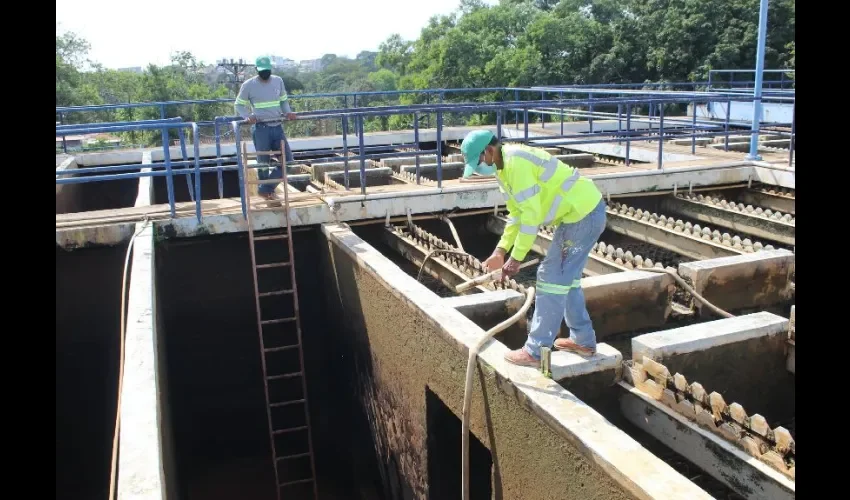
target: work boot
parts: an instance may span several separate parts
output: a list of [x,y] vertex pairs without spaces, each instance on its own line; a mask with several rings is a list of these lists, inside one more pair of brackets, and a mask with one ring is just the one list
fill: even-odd
[[596,350],[576,344],[571,338],[559,338],[555,340],[554,345],[555,349],[571,352],[584,356],[593,356],[596,352]]
[[537,367],[540,365],[540,361],[531,356],[525,349],[522,348],[508,352],[503,359],[513,364],[521,366]]

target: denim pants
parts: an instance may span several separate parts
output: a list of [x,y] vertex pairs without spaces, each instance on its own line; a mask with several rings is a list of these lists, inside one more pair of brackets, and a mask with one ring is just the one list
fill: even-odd
[[539,359],[541,346],[551,347],[559,332],[563,317],[570,332],[570,337],[575,343],[592,349],[596,349],[596,336],[585,303],[585,299],[581,286],[582,273],[590,252],[605,228],[606,222],[605,203],[603,199],[597,207],[581,220],[575,223],[559,225],[554,234],[552,242],[544,259],[538,267],[536,287],[536,302],[527,340],[524,349],[535,358]]
[[[255,151],[279,151],[281,143],[286,147],[284,148],[287,164],[290,164],[294,159],[292,153],[281,124],[271,126],[263,123],[259,123],[252,126],[252,135]],[[281,167],[277,166],[273,168],[258,168],[258,176],[260,180],[275,179],[282,179]],[[276,184],[260,184],[257,191],[261,194],[270,194],[274,192]],[[263,164],[270,164],[270,155],[257,155],[257,162]]]

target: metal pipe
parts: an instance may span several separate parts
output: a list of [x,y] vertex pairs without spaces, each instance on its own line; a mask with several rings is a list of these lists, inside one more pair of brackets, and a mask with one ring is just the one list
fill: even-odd
[[789,167],[794,171],[794,166],[793,162],[795,141],[795,115],[796,105],[795,103],[792,109],[792,113],[791,132],[789,143]]
[[758,153],[759,130],[762,113],[762,93],[764,62],[768,7],[768,0],[760,0],[759,21],[754,89],[753,100],[752,134],[750,142],[750,150],[747,160],[760,160],[761,158]]
[[442,137],[443,119],[443,115],[441,111],[438,111],[436,115],[436,148],[437,152],[436,156],[437,164],[437,187],[442,188],[442,179],[443,175],[442,168]]
[[[416,144],[416,148],[420,150],[419,137],[419,124],[418,113],[414,113],[414,140]],[[415,164],[416,184],[419,185],[421,176],[420,165],[420,160],[419,155],[415,155]]]
[[364,154],[364,137],[363,124],[364,116],[358,116],[356,122],[358,139],[359,141],[360,165],[360,180],[361,194],[365,195],[366,193],[365,159]]
[[168,129],[162,126],[161,130],[161,134],[163,145],[163,155],[165,167],[167,174],[166,180],[167,186],[167,192],[168,200],[172,217],[175,217],[176,208],[175,210],[174,191],[170,153],[170,149],[168,143],[169,138]]
[[729,148],[729,130],[731,110],[731,100],[727,100],[726,103],[727,104],[726,109],[726,114],[724,126],[725,134],[725,140],[724,151],[728,152]]
[[[218,167],[222,167],[221,153],[220,130],[220,123],[216,121],[214,124],[214,128],[216,148],[216,162]],[[223,172],[220,168],[217,172],[217,176],[219,199],[223,199]],[[196,153],[197,156],[200,153]]]
[[[348,117],[343,115],[342,120],[342,133],[344,165],[344,186],[346,190],[350,189],[349,178],[349,166],[347,137],[348,129]],[[346,107],[347,105],[347,98],[346,100]]]
[[202,205],[201,186],[200,159],[199,145],[200,139],[199,128],[197,124],[193,123],[192,127],[195,170],[195,191],[196,213],[198,222],[201,222],[202,216]]
[[[186,147],[185,138],[185,134],[182,128],[178,130],[179,145],[183,161],[187,161],[188,157]],[[191,175],[187,173],[186,175],[187,189],[191,201],[195,201],[195,197],[193,187],[192,179]],[[192,125],[195,126],[194,122]]]
[[243,218],[247,221],[247,207],[246,192],[244,180],[243,165],[243,160],[241,152],[241,132],[239,122],[234,121],[231,124],[234,131],[234,138],[235,142],[237,166],[239,191]]
[[627,129],[626,142],[625,165],[630,167],[630,155],[631,133],[631,117],[632,105],[627,103],[627,114],[626,125]]
[[659,122],[658,145],[658,168],[659,170],[663,169],[663,158],[664,124],[664,106],[660,105],[658,108],[659,114]]
[[[692,100],[692,125],[693,129],[692,133],[695,133],[697,125],[696,126],[697,116],[697,102]],[[696,137],[692,135],[691,148],[691,154],[695,154],[696,141]]]

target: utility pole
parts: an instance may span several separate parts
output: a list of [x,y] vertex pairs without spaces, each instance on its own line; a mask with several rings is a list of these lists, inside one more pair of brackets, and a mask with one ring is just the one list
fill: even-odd
[[762,113],[762,93],[766,31],[768,8],[768,0],[760,0],[760,4],[758,34],[754,92],[753,105],[753,115],[751,127],[752,134],[750,144],[750,151],[746,159],[752,161],[762,160],[758,153],[758,148],[760,124]]
[[246,62],[241,58],[237,60],[232,59],[222,59],[217,62],[217,67],[222,67],[232,75],[228,83],[235,93],[238,92],[241,85],[244,80],[244,72],[246,68],[255,66]]

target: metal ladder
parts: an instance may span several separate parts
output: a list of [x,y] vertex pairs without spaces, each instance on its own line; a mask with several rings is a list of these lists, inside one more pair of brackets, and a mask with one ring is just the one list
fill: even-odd
[[[288,189],[284,189],[283,209],[286,231],[282,234],[255,235],[252,205],[249,188],[250,185],[273,184],[281,183],[287,187],[287,172],[285,155],[280,151],[258,152],[260,154],[281,155],[282,179],[258,180],[248,180],[248,155],[245,143],[242,143],[242,167],[244,194],[246,198],[246,210],[260,348],[262,371],[268,424],[277,499],[282,500],[281,489],[301,484],[312,483],[313,497],[318,498],[313,445],[310,424],[305,370],[292,237],[292,233],[289,214],[289,196]],[[288,258],[281,261],[262,264],[258,264],[255,242],[269,240],[287,240]],[[260,293],[258,273],[266,270],[288,267],[291,281],[291,289],[277,289]],[[267,356],[276,352],[289,351],[297,348],[299,369],[293,372],[270,374]],[[296,343],[266,348],[265,327],[273,325],[291,325],[295,325]],[[270,382],[300,378],[301,384],[301,398],[273,400],[270,390]],[[291,317],[272,318],[263,318],[261,299],[269,297],[278,297],[286,301],[291,301],[293,313]],[[306,433],[307,452],[279,455],[276,437],[286,434],[293,435],[300,433]],[[281,482],[279,466],[309,457],[310,476]],[[279,408],[292,407],[303,406],[304,425],[287,426],[276,425],[273,413]],[[270,203],[263,201],[258,204]]]

